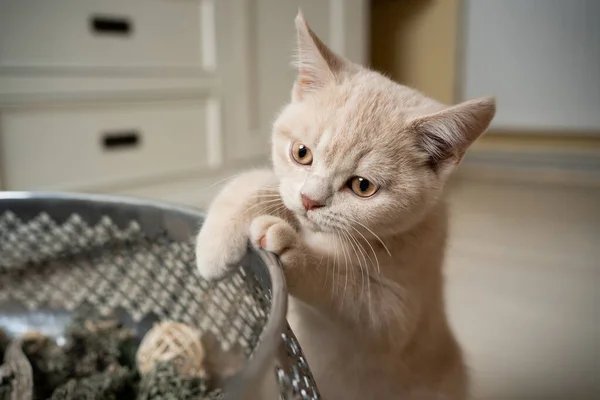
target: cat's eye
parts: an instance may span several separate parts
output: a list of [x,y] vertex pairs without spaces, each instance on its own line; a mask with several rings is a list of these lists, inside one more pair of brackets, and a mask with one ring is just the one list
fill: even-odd
[[313,156],[311,150],[303,144],[298,142],[294,142],[292,146],[290,152],[291,150],[291,156],[293,160],[302,165],[308,165],[312,164]]
[[378,191],[378,187],[367,179],[360,177],[353,177],[348,181],[347,186],[357,195],[364,198],[372,196]]

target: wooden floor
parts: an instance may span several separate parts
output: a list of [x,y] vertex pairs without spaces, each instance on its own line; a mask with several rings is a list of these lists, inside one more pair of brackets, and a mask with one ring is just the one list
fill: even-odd
[[453,326],[466,352],[474,381],[473,399],[600,399],[600,188],[547,185],[488,183],[473,181],[455,183],[450,191],[452,215],[452,231],[446,268],[448,308]]

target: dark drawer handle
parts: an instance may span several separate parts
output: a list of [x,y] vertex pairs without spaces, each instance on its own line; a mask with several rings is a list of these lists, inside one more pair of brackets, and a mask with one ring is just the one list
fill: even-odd
[[132,24],[129,19],[125,17],[107,16],[92,16],[90,19],[90,26],[93,33],[103,35],[127,36],[131,35],[133,28]]
[[132,130],[130,131],[126,131],[110,132],[103,134],[102,139],[102,143],[105,150],[110,151],[114,151],[139,147],[141,143],[140,133],[136,131]]

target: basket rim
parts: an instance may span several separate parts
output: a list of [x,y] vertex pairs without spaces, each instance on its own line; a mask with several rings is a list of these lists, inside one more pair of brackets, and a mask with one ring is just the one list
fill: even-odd
[[[281,343],[281,335],[284,331],[286,326],[287,300],[287,289],[280,262],[275,255],[264,250],[255,250],[249,247],[249,252],[253,251],[257,253],[264,264],[268,276],[271,284],[271,305],[266,324],[261,334],[257,345],[243,370],[231,380],[227,387],[228,395],[235,393],[241,398],[245,397],[242,393],[255,391],[257,388],[251,388],[265,380],[265,374],[275,374],[271,369]],[[79,193],[51,191],[0,191],[0,205],[3,200],[28,200],[75,201],[116,205],[124,205],[132,207],[147,207],[153,209],[174,212],[183,217],[196,219],[201,222],[206,216],[206,212],[196,208],[171,202],[140,198],[131,196]]]

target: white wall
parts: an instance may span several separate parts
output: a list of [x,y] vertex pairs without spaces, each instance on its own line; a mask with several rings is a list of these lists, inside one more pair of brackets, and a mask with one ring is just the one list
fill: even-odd
[[497,96],[499,109],[493,127],[509,130],[561,131],[600,134],[600,0],[465,0],[464,56],[462,70],[462,98],[470,98],[491,94]]

